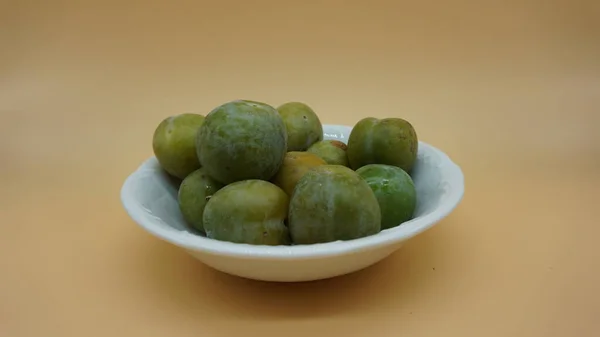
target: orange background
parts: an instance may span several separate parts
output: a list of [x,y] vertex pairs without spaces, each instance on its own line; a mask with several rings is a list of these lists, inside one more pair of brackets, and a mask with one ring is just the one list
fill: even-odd
[[[58,336],[312,336],[317,335],[374,336],[600,336],[599,222],[593,213],[598,208],[600,179],[600,4],[596,1],[218,1],[10,1],[0,2],[0,223],[0,336]],[[466,195],[458,209],[436,227],[408,242],[403,249],[372,268],[344,277],[306,284],[269,284],[234,278],[207,268],[182,251],[143,232],[125,214],[118,199],[121,183],[151,152],[151,133],[163,117],[183,112],[206,113],[223,102],[241,97],[277,105],[290,100],[305,101],[315,109],[324,123],[351,124],[366,116],[406,118],[414,124],[421,139],[441,148],[463,167],[466,178]]]

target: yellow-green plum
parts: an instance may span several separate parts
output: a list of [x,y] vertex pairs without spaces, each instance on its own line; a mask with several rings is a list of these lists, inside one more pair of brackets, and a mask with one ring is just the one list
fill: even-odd
[[197,156],[195,142],[197,132],[204,120],[204,116],[198,114],[186,113],[171,116],[161,121],[155,130],[153,136],[152,145],[154,154],[160,165],[167,173],[176,178],[183,179],[189,174],[197,169],[201,166]]
[[179,187],[178,194],[178,203],[181,212],[188,225],[204,234],[203,217],[204,209],[211,196],[224,186],[207,175],[204,168],[200,168],[190,174],[184,179]]
[[305,151],[313,144],[323,139],[323,129],[322,124],[318,116],[311,107],[304,103],[298,102],[289,102],[282,105],[277,108],[285,123],[288,137],[287,151]]
[[285,223],[288,211],[289,197],[282,189],[267,181],[251,179],[232,183],[218,190],[210,199],[206,205],[203,216],[203,223],[207,238],[223,241],[259,245],[286,245],[290,243],[289,231]]
[[322,158],[307,152],[291,151],[286,154],[283,164],[273,180],[273,183],[281,188],[290,196],[291,196],[296,185],[300,178],[307,172],[314,167],[327,164]]

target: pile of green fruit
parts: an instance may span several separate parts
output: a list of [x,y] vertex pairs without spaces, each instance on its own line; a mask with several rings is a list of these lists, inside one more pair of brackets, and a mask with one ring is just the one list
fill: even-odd
[[400,118],[364,118],[355,125],[346,144],[340,141],[323,139],[323,127],[317,114],[306,104],[295,102],[286,103],[276,109],[268,104],[246,100],[235,100],[219,106],[206,115],[187,113],[168,117],[159,124],[153,135],[153,149],[160,166],[170,175],[181,180],[178,195],[179,207],[186,222],[193,228],[212,239],[237,243],[264,245],[314,244],[365,237],[399,225],[411,219],[416,206],[416,192],[410,174],[416,160],[418,148],[417,134],[410,123]]

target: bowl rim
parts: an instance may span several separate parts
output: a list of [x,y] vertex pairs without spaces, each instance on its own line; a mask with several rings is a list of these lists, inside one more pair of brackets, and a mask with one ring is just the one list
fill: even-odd
[[[449,156],[439,149],[419,139],[419,151],[435,152],[442,161],[438,166],[441,170],[442,180],[448,183],[450,192],[439,205],[436,209],[427,214],[410,220],[399,226],[383,230],[376,234],[361,238],[345,241],[338,241],[306,245],[278,246],[256,245],[228,242],[211,239],[188,232],[171,228],[165,228],[156,224],[136,200],[133,190],[140,171],[151,161],[157,161],[154,156],[147,159],[133,172],[125,179],[120,192],[121,201],[125,210],[135,223],[151,234],[165,241],[185,249],[215,255],[249,259],[308,259],[347,254],[389,245],[409,239],[423,232],[432,227],[452,212],[462,200],[464,193],[464,175],[461,169]],[[352,129],[352,127],[342,125],[324,124],[323,127],[342,127]]]

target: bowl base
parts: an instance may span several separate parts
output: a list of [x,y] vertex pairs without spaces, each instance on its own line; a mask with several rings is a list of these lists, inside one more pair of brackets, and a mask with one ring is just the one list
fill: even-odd
[[368,252],[359,252],[343,255],[338,255],[297,260],[293,259],[243,259],[225,256],[210,255],[197,251],[188,250],[188,253],[206,265],[220,272],[239,277],[261,281],[274,282],[304,282],[328,279],[352,273],[366,268],[375,264],[386,258],[402,246],[402,244],[375,249]]

